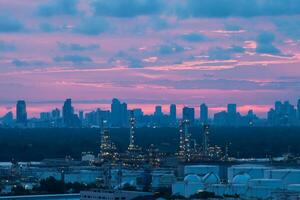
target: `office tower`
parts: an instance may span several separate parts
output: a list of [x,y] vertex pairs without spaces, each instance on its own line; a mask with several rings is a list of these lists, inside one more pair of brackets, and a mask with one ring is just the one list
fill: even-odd
[[24,100],[20,100],[17,102],[16,109],[16,116],[17,114],[16,119],[17,123],[20,124],[26,125],[27,123],[27,119],[26,104]]
[[4,125],[7,126],[12,127],[14,123],[13,116],[13,112],[11,111],[7,113],[2,117],[2,118],[1,120]]
[[79,111],[79,119],[82,123],[84,119],[84,113],[81,109],[81,111]]
[[63,106],[62,111],[63,109],[63,121],[65,126],[68,127],[75,127],[79,126],[79,121],[78,116],[74,114],[74,109],[72,105],[72,100],[70,99],[66,99]]
[[60,110],[58,108],[54,108],[56,109],[52,110],[51,115],[53,120],[54,119],[59,119],[60,117]]
[[176,105],[175,104],[171,104],[170,107],[170,121],[172,124],[176,123],[176,114],[177,116]]
[[112,101],[111,108],[111,125],[114,127],[128,127],[128,115],[127,104],[125,103],[121,103],[118,99],[114,98]]
[[206,104],[201,104],[200,107],[200,121],[203,125],[204,124],[208,122],[208,108]]
[[222,112],[215,113],[214,116],[214,125],[219,126],[226,126],[227,124],[227,113],[224,111],[220,111]]
[[227,107],[227,125],[232,126],[238,125],[237,124],[237,108],[236,104],[228,104]]
[[120,112],[121,114],[121,104],[119,100],[115,98],[112,100],[111,109],[111,125],[114,127],[119,127],[121,123]]
[[159,116],[159,117],[163,115],[162,110],[162,106],[159,105],[155,107],[155,111],[154,114],[155,116]]
[[122,103],[121,106],[121,110],[119,111],[121,111],[120,115],[121,119],[120,118],[121,123],[120,126],[123,127],[128,127],[128,114],[127,105],[126,103]]
[[194,108],[184,107],[183,110],[182,115],[182,119],[184,120],[188,120],[190,125],[192,126],[194,125],[195,117],[195,112]]
[[40,115],[40,120],[47,121],[49,121],[51,118],[51,113],[49,112],[41,112]]

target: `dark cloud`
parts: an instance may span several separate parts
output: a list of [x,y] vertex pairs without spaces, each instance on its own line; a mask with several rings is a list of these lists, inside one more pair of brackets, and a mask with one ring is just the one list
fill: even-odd
[[20,21],[9,15],[0,15],[0,32],[6,33],[13,32],[18,32],[22,31],[24,27],[22,23]]
[[15,44],[3,41],[0,41],[0,52],[8,52],[15,51],[16,49],[16,48]]
[[279,32],[280,32],[289,37],[293,39],[300,39],[300,21],[299,17],[290,17],[286,19],[276,19],[274,22]]
[[278,48],[273,45],[273,43],[275,39],[275,35],[272,33],[268,32],[264,32],[260,34],[259,34],[256,41],[257,42],[257,46],[256,51],[257,53],[266,54],[272,54],[277,55],[281,54],[281,52]]
[[19,59],[13,59],[11,63],[17,67],[26,67],[33,66],[38,67],[43,66],[46,64],[42,61],[27,61]]
[[197,0],[186,0],[178,11],[178,15],[189,17],[211,17],[215,18],[234,17],[247,17],[264,16],[268,16],[289,15],[300,14],[300,5],[298,0],[244,0]]
[[48,3],[49,4],[41,5],[39,6],[37,12],[39,16],[48,17],[50,17],[58,15],[74,15],[78,14],[77,6],[78,2],[78,0],[53,0]]
[[165,1],[157,0],[111,0],[96,0],[91,3],[91,5],[96,15],[104,16],[123,17],[127,18],[130,17],[134,17],[144,15],[149,15],[158,14],[163,11],[164,7]]
[[91,58],[87,56],[77,55],[66,55],[62,56],[58,56],[53,58],[54,61],[57,62],[70,62],[74,64],[79,64],[87,62],[92,62],[92,59]]
[[105,19],[97,17],[89,17],[91,18],[86,18],[81,21],[80,24],[75,27],[74,32],[87,35],[98,35],[102,33],[107,31],[109,29],[109,25],[107,21]]
[[41,23],[39,26],[40,30],[44,32],[49,33],[55,32],[60,30],[60,28],[56,26],[49,23]]
[[194,32],[192,33],[185,34],[181,36],[181,39],[188,42],[200,42],[205,40],[206,38],[203,34]]
[[[276,80],[269,82],[261,82],[248,80],[226,79],[196,79],[194,80],[180,80],[176,81],[170,80],[156,80],[155,82],[150,80],[146,80],[141,83],[148,84],[158,84],[162,86],[179,89],[207,89],[228,90],[274,90],[291,89],[291,88],[296,90],[300,89],[300,81],[276,81]],[[132,82],[127,82],[129,86],[135,84]]]
[[230,60],[234,54],[243,53],[244,53],[245,49],[243,47],[237,46],[232,46],[229,48],[217,47],[213,47],[208,50],[208,53],[209,59],[216,60]]
[[239,25],[233,24],[225,24],[224,26],[225,30],[230,31],[238,31],[242,29]]
[[100,45],[96,44],[84,45],[86,46],[79,44],[75,43],[71,43],[69,44],[60,42],[56,44],[58,45],[58,47],[63,51],[88,51],[100,49]]
[[161,55],[169,55],[175,53],[180,53],[184,51],[184,47],[180,46],[180,45],[173,43],[171,44],[163,44],[158,47],[159,49],[158,48],[158,53]]

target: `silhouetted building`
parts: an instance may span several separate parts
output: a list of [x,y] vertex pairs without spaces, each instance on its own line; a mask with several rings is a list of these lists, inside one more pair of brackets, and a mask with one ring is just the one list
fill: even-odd
[[75,127],[80,127],[81,125],[81,123],[78,117],[78,115],[74,114],[74,109],[72,105],[72,100],[70,99],[66,99],[63,106],[63,122],[65,127],[70,127],[68,128]]
[[268,113],[268,124],[272,126],[286,126],[297,125],[297,111],[293,105],[292,105],[287,101],[286,101],[283,103],[279,101],[276,101],[275,104],[275,109],[272,108]]
[[13,111],[12,113],[11,111],[7,113],[2,117],[1,122],[2,120],[2,125],[9,127],[13,127],[14,123],[13,116]]
[[159,105],[155,107],[155,110],[154,115],[159,117],[163,115],[162,110],[162,106]]
[[171,104],[170,107],[170,121],[172,125],[173,123],[173,126],[176,122],[176,114],[177,116],[176,105],[175,104]]
[[195,112],[194,108],[184,107],[183,109],[182,116],[183,120],[188,120],[191,127],[192,125],[193,127],[195,120]]
[[127,104],[125,103],[120,104],[122,103],[117,99],[115,97],[112,101],[111,108],[111,126],[116,127],[127,127],[128,125],[128,115]]
[[227,113],[224,111],[220,111],[222,112],[215,113],[214,116],[214,125],[221,126],[227,126]]
[[26,125],[27,123],[27,117],[26,104],[24,100],[20,100],[17,102],[16,109],[16,120],[18,124]]
[[208,108],[206,104],[201,104],[200,107],[200,122],[203,124],[207,123],[208,119]]
[[60,118],[60,110],[58,108],[54,108],[56,109],[53,109],[51,113],[52,117],[52,119],[54,119],[55,120]]
[[233,126],[237,125],[237,105],[235,104],[228,104],[227,107],[227,123],[229,126]]

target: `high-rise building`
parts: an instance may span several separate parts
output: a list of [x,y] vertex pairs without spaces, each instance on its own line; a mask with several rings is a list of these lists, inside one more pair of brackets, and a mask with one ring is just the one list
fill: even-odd
[[176,123],[176,114],[177,116],[176,105],[175,104],[171,104],[170,107],[170,121],[172,124]]
[[203,125],[204,124],[208,122],[208,109],[207,105],[203,103],[203,104],[200,105],[200,121]]
[[121,108],[121,104],[119,100],[115,98],[112,100],[111,109],[111,124],[113,127],[117,127],[120,126],[121,122],[120,118]]
[[17,102],[16,109],[16,120],[18,124],[21,124],[26,125],[27,123],[27,118],[26,103],[24,100],[20,100]]
[[162,110],[162,106],[158,105],[155,107],[155,110],[154,115],[159,117],[163,115]]
[[195,117],[195,112],[194,108],[184,107],[182,112],[182,116],[183,120],[188,120],[190,125],[192,126],[194,125]]
[[228,104],[227,107],[227,125],[232,126],[238,125],[237,124],[237,105],[235,104]]
[[53,109],[51,113],[52,119],[56,119],[55,120],[60,118],[60,110],[58,108],[54,108],[56,109]]
[[112,101],[111,108],[111,125],[114,127],[127,127],[128,125],[128,115],[127,104],[125,103],[120,104],[122,103],[117,99],[115,97]]
[[70,99],[66,99],[63,106],[62,111],[63,109],[63,121],[65,126],[68,127],[78,127],[80,126],[80,122],[78,116],[74,114],[74,109],[72,105],[72,100]]

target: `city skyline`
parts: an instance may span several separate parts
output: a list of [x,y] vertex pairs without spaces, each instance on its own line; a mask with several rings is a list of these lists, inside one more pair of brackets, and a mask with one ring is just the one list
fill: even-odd
[[[103,99],[107,102],[114,97],[133,104],[184,104],[194,106],[207,101],[211,108],[224,107],[225,102],[236,102],[239,106],[250,107],[258,113],[266,112],[276,100],[288,99],[294,104],[298,97],[300,72],[298,68],[300,61],[298,13],[299,5],[292,0],[284,1],[253,1],[253,9],[248,10],[249,6],[244,2],[238,4],[232,0],[217,3],[224,11],[215,7],[216,1],[201,1],[189,0],[184,2],[176,0],[170,2],[138,0],[126,1],[129,12],[123,12],[121,2],[114,0],[109,2],[101,0],[90,1],[78,0],[43,0],[39,1],[29,0],[25,2],[4,0],[0,2],[0,67],[0,110],[2,114],[19,99],[25,99],[28,103],[37,102],[62,101],[68,97],[84,103]],[[47,110],[34,105],[33,110]],[[207,7],[204,11],[201,7]]]

